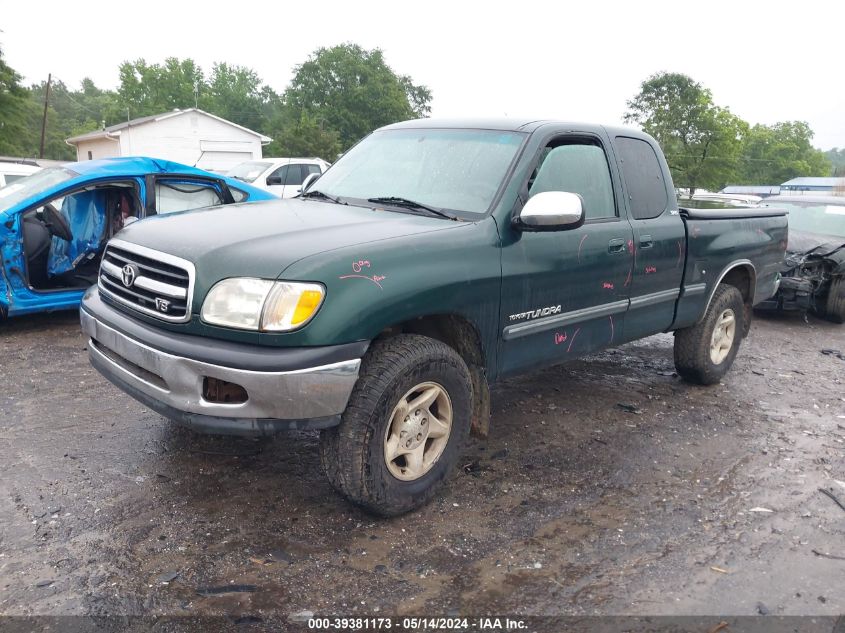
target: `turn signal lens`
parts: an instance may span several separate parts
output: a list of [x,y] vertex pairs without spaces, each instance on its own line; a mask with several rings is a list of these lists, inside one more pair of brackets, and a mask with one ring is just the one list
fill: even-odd
[[291,322],[291,326],[297,326],[308,321],[318,308],[322,300],[322,292],[314,290],[304,290],[301,294],[293,315]]
[[310,284],[291,282],[277,282],[274,286],[266,300],[262,314],[260,331],[288,331],[299,328],[305,324],[315,315],[321,304],[324,294],[323,286],[316,284]]

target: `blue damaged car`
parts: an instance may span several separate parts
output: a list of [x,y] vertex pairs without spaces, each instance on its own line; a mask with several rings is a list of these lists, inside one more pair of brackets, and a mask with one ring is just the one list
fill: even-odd
[[240,181],[169,161],[139,157],[126,157],[72,163],[59,167],[47,168],[0,189],[0,318],[37,312],[77,308],[85,289],[96,282],[102,253],[106,243],[113,235],[132,222],[148,217],[222,204],[275,199],[274,195]]

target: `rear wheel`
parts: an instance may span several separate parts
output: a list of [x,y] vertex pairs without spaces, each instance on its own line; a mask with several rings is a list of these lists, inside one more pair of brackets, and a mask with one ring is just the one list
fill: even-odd
[[845,323],[845,275],[838,275],[832,278],[824,309],[823,318],[836,323]]
[[694,326],[675,331],[674,354],[675,366],[680,376],[690,382],[701,384],[716,384],[730,368],[736,356],[745,328],[745,308],[739,289],[722,283],[717,289],[703,319]]
[[427,502],[453,470],[470,429],[472,393],[470,373],[462,358],[451,348],[442,342],[420,335],[400,335],[374,344],[364,359],[359,377],[339,426],[321,432],[320,445],[321,463],[332,485],[349,500],[378,514],[390,516],[407,512]]

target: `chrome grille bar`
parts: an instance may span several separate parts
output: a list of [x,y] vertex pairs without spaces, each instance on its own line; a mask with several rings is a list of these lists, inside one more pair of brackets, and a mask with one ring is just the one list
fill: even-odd
[[107,245],[101,264],[98,287],[104,296],[138,311],[169,322],[187,322],[191,316],[191,304],[195,275],[195,270],[192,263],[177,257],[113,238]]

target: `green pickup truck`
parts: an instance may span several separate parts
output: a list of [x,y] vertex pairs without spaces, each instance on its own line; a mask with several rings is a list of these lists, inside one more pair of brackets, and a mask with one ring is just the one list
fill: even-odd
[[92,364],[119,388],[169,419],[207,433],[268,434],[291,429],[320,429],[320,462],[333,486],[350,500],[384,516],[406,512],[426,502],[454,468],[469,432],[485,436],[489,428],[490,384],[517,373],[531,371],[660,332],[675,332],[675,365],[682,378],[702,385],[718,382],[731,365],[750,326],[753,305],[776,294],[787,235],[786,215],[777,209],[678,210],[668,168],[658,145],[647,135],[626,129],[545,121],[462,121],[415,120],[381,128],[360,142],[296,199],[228,206],[151,218],[127,227],[106,246],[98,283],[84,297],[80,314]]

